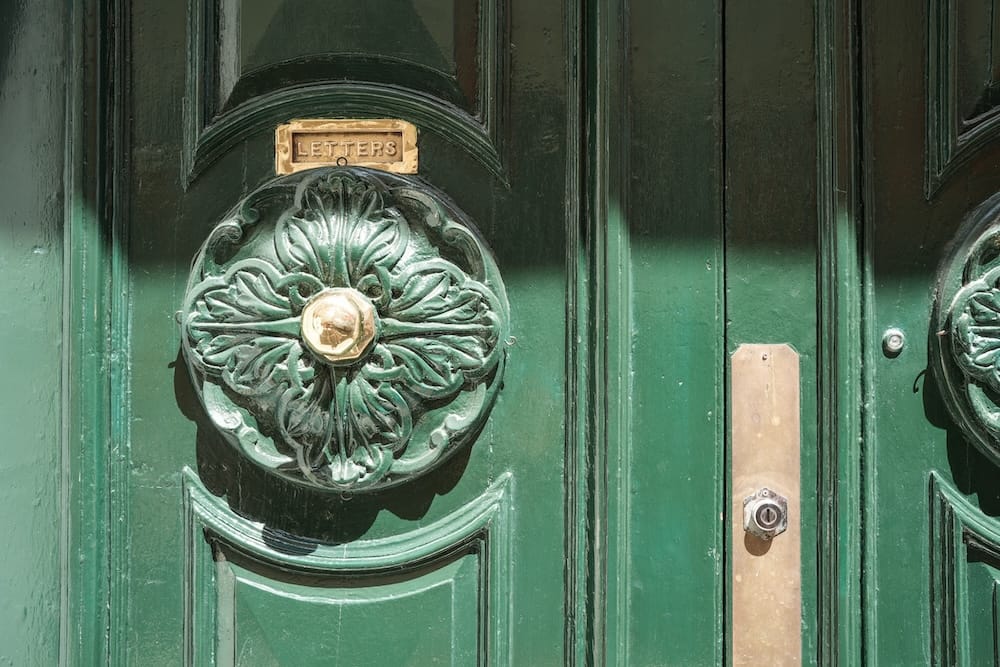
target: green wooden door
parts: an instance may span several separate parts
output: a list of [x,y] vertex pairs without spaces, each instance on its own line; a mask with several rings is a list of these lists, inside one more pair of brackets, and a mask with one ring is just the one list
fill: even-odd
[[[47,313],[11,333],[3,352],[18,363],[37,352],[24,327],[60,341],[61,389],[39,403],[61,417],[42,455],[61,461],[46,487],[62,494],[59,508],[18,496],[19,530],[60,513],[60,530],[42,534],[45,576],[21,579],[40,600],[59,600],[57,643],[31,645],[29,616],[5,608],[11,654],[70,664],[709,665],[732,661],[732,555],[744,539],[731,511],[729,357],[743,344],[788,344],[800,359],[800,554],[801,622],[780,631],[801,642],[802,663],[924,664],[933,651],[982,651],[991,641],[992,523],[963,498],[988,486],[993,470],[958,433],[940,399],[925,399],[926,339],[936,340],[933,291],[964,216],[996,189],[984,140],[931,132],[937,163],[923,153],[924,121],[944,113],[920,96],[927,27],[914,9],[914,30],[894,32],[891,11],[856,14],[852,0],[754,5],[700,0],[462,0],[242,2],[238,0],[90,0],[13,13],[9,31],[69,23],[47,91],[69,82],[64,114],[66,153],[37,152],[39,183],[62,181],[66,220],[39,217],[36,232],[63,228],[64,261],[36,259],[37,288],[63,307],[63,323],[46,332]],[[419,173],[398,175],[347,166],[276,177],[274,128],[302,118],[401,119],[418,128]],[[902,328],[907,346],[891,359],[878,348],[885,328]],[[991,44],[977,32],[960,62],[989,60]],[[29,64],[17,60],[4,83],[30,91]],[[306,341],[307,313],[340,338]],[[18,238],[11,256],[37,244]],[[31,571],[22,557],[8,571]],[[17,194],[44,200],[43,188]]]
[[[867,7],[863,16],[863,113],[866,304],[864,330],[865,443],[863,460],[865,536],[865,636],[873,659],[901,664],[994,664],[997,658],[997,582],[1000,578],[1000,530],[998,497],[996,317],[996,194],[1000,189],[1000,153],[997,149],[997,22],[1000,10],[995,3],[888,3]],[[900,352],[892,347],[893,328],[906,338]]]
[[[722,656],[722,350],[717,14],[712,6],[669,9],[638,2],[628,18],[595,3],[592,16],[561,0],[421,2],[244,2],[124,3],[109,20],[113,209],[110,399],[110,658],[115,664],[368,665],[553,665],[614,657],[622,664],[712,664]],[[343,167],[275,177],[274,128],[299,118],[399,118],[418,127],[419,174],[401,176]],[[308,338],[307,323],[333,327],[340,316],[369,331],[347,354]],[[672,76],[695,91],[669,106],[657,82]],[[623,175],[649,172],[667,185],[654,187]],[[625,33],[641,52],[625,71]],[[679,37],[675,50],[661,50],[664,29]]]
[[[567,206],[570,85],[564,62],[569,35],[558,4],[485,2],[133,3],[129,5],[125,114],[130,119],[120,225],[129,265],[122,279],[124,376],[113,401],[122,422],[121,512],[112,569],[121,579],[121,603],[112,605],[113,657],[137,664],[444,664],[561,662],[567,541],[563,531],[566,392],[568,222],[576,212]],[[405,119],[419,126],[419,178],[349,170],[309,172],[274,181],[274,127],[303,117]],[[339,361],[307,345],[303,327],[341,306],[378,336]],[[518,59],[506,50],[511,42],[521,43]]]

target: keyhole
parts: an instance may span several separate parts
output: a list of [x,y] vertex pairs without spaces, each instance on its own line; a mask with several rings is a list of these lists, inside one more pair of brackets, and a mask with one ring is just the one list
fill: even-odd
[[775,527],[779,520],[779,513],[776,507],[770,504],[767,504],[758,509],[757,516],[758,523],[762,528],[769,529]]

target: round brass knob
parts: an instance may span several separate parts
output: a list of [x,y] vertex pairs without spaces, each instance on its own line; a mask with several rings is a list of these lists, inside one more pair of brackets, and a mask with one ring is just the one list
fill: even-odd
[[369,349],[376,336],[377,325],[375,309],[371,302],[357,290],[350,288],[330,288],[318,293],[302,310],[301,325],[302,336],[308,347],[319,356],[334,364],[352,362],[362,357]]

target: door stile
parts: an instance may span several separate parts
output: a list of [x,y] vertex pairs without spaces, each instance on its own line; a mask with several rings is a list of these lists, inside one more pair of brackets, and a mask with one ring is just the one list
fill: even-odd
[[[820,399],[818,375],[823,364],[819,357],[820,305],[826,295],[820,291],[817,261],[820,231],[816,219],[820,198],[817,169],[818,147],[816,8],[810,5],[753,6],[729,3],[725,12],[725,210],[726,352],[730,356],[744,344],[790,345],[799,356],[800,437],[799,441],[801,493],[799,515],[788,517],[801,528],[799,571],[786,573],[791,582],[783,591],[801,595],[801,623],[772,629],[782,634],[801,634],[800,663],[811,664],[818,660],[820,595],[815,575],[819,567],[817,509],[821,496],[815,483],[820,467],[818,422]],[[734,588],[739,581],[733,569],[735,551],[752,548],[745,542],[742,517],[729,517],[727,580]],[[752,622],[757,609],[733,606],[738,597],[730,591],[727,638],[731,643],[736,624]],[[730,659],[736,665],[753,656],[735,654],[733,643],[728,644]],[[735,495],[737,471],[729,465],[728,492]],[[739,471],[767,476],[774,470]],[[732,439],[726,441],[732,458]],[[772,489],[782,495],[780,485]]]
[[860,479],[858,492],[859,500],[860,541],[858,545],[859,562],[859,587],[858,602],[860,609],[859,664],[876,664],[879,656],[878,623],[879,596],[876,585],[879,580],[878,541],[872,531],[877,530],[878,518],[877,438],[875,412],[875,369],[882,352],[867,342],[878,340],[875,295],[875,202],[871,201],[875,180],[875,171],[871,163],[875,134],[869,106],[874,99],[875,86],[869,35],[873,29],[871,12],[860,0],[855,6],[856,105],[856,134],[858,146],[858,179],[860,258],[862,292],[860,333],[862,362],[860,403],[862,407],[859,457]]
[[593,406],[589,385],[591,337],[589,288],[590,282],[587,242],[594,232],[587,216],[585,160],[586,150],[587,97],[584,82],[584,60],[587,49],[582,3],[566,0],[564,10],[569,45],[566,50],[574,59],[566,65],[567,87],[567,129],[566,236],[567,290],[566,313],[566,388],[565,501],[566,533],[564,657],[568,665],[591,665],[589,635],[593,618],[593,579],[592,574],[593,532],[588,525],[592,513],[592,481],[589,474],[591,461],[589,419]]
[[588,569],[591,616],[584,657],[591,664],[717,664],[722,661],[723,483],[722,466],[724,424],[721,139],[721,4],[695,1],[669,5],[631,0],[598,0],[586,6],[585,76],[586,208],[582,249],[589,264],[585,276],[588,316],[580,320],[588,363],[586,411],[586,490],[591,533]]
[[862,365],[857,362],[863,358],[862,309],[864,294],[861,235],[862,221],[860,142],[857,111],[859,92],[857,9],[855,0],[825,0],[817,6],[816,23],[817,54],[818,224],[820,331],[817,345],[819,422],[817,472],[819,490],[817,508],[819,542],[818,561],[819,664],[861,664],[863,615],[861,602],[863,497],[861,486],[862,438]]
[[66,4],[65,48],[66,56],[66,116],[64,178],[64,251],[61,474],[60,524],[61,596],[59,627],[59,665],[107,664],[111,555],[107,538],[110,513],[106,488],[111,437],[110,410],[111,383],[106,369],[110,351],[111,248],[109,242],[109,179],[104,155],[105,133],[104,119],[108,113],[109,71],[108,14],[105,2],[89,1]]
[[[608,372],[622,390],[616,430],[608,430],[608,544],[616,545],[622,561],[607,570],[609,586],[627,586],[614,607],[609,599],[608,613],[626,617],[617,623],[617,645],[608,640],[608,661],[623,664],[720,664],[723,660],[724,499],[725,385],[723,249],[722,3],[699,0],[667,3],[630,1],[625,16],[623,104],[620,121],[609,115],[608,142],[622,137],[622,171],[610,172],[624,181],[618,203],[609,191],[607,216],[618,213],[619,250],[609,245],[607,272],[628,294],[628,307],[609,301],[608,318],[630,318],[609,321],[610,332],[617,331],[618,372],[629,372],[627,383]],[[619,461],[628,466],[618,474],[614,466]]]
[[631,468],[629,394],[631,325],[629,235],[627,223],[626,177],[628,129],[628,97],[626,89],[628,0],[596,0],[587,3],[584,17],[586,40],[584,62],[586,158],[585,179],[584,253],[586,257],[587,315],[581,322],[588,331],[584,347],[588,367],[586,412],[587,449],[586,464],[590,559],[587,565],[589,608],[585,664],[600,665],[628,664],[629,575],[628,492]]
[[131,184],[129,164],[131,152],[129,110],[131,106],[131,5],[125,0],[109,0],[107,10],[109,14],[108,83],[111,92],[107,123],[109,159],[105,168],[108,175],[108,194],[110,198],[111,243],[110,346],[109,368],[111,380],[110,406],[111,440],[108,455],[108,488],[110,514],[108,525],[109,570],[111,575],[109,615],[109,665],[127,665],[130,657],[127,652],[131,587],[130,491],[131,439],[131,376],[129,362],[131,352],[132,284],[129,251],[129,219],[131,203]]

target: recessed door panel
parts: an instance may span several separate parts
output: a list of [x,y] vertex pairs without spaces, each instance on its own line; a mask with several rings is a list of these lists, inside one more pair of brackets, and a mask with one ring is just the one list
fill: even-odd
[[[228,625],[219,631],[219,651],[231,650],[234,663],[242,665],[311,665],[350,664],[359,666],[448,664],[455,665],[476,664],[478,654],[477,609],[475,603],[475,557],[467,557],[424,576],[417,582],[398,583],[374,581],[343,590],[277,583],[271,577],[227,563],[229,570],[218,576],[231,578],[232,606],[218,622]],[[389,632],[391,627],[392,641],[381,642],[377,651],[372,651],[372,640]]]
[[508,664],[512,640],[510,623],[512,490],[510,474],[504,476],[472,502],[440,520],[388,538],[358,539],[340,545],[302,538],[235,515],[225,502],[211,494],[192,470],[184,470],[186,538],[184,556],[184,664],[387,664]]
[[508,0],[474,0],[450,2],[293,2],[263,3],[234,0],[191,0],[188,12],[187,45],[185,169],[190,180],[227,151],[249,131],[257,131],[297,117],[340,115],[370,117],[375,106],[387,110],[389,116],[407,116],[445,132],[445,137],[472,152],[487,167],[501,173],[507,93],[505,44],[510,40]]

